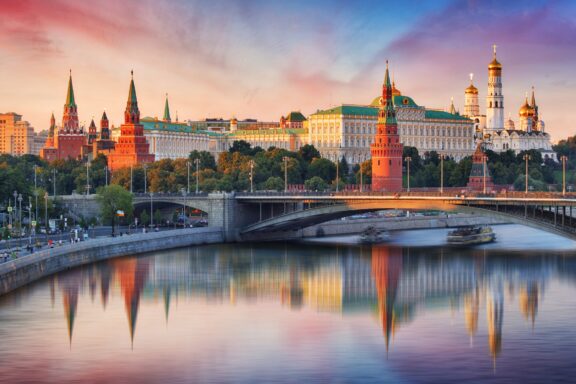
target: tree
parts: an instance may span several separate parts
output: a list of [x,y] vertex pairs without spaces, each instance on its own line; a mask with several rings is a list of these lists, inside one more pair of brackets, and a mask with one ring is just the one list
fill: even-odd
[[307,175],[309,179],[310,178],[317,176],[321,178],[326,182],[331,183],[335,179],[336,171],[336,167],[334,163],[327,159],[323,158],[315,158],[309,166]]
[[188,158],[195,171],[195,167],[194,160],[199,159],[200,160],[199,165],[199,170],[209,169],[216,170],[216,162],[214,156],[210,152],[193,150],[190,154]]
[[303,160],[310,164],[314,158],[320,158],[321,156],[320,152],[312,145],[310,144],[306,144],[300,148],[298,152]]
[[140,215],[140,220],[142,225],[145,226],[148,224],[150,217],[147,213],[146,210],[143,210]]
[[284,190],[284,181],[283,179],[279,177],[271,176],[265,181],[264,185],[264,189],[267,190],[273,190],[280,191]]
[[251,148],[251,144],[246,141],[242,140],[235,140],[232,144],[232,145],[229,149],[230,154],[231,153],[238,152],[244,155],[251,155],[254,153],[253,152]]
[[123,211],[125,216],[130,217],[133,211],[132,198],[132,194],[120,186],[118,185],[109,185],[111,186],[101,188],[98,192],[96,199],[100,205],[101,215],[104,222],[110,222],[112,227],[112,235],[114,235],[116,217],[119,211]]
[[323,179],[317,176],[315,176],[305,181],[304,183],[306,190],[311,191],[325,191],[328,185],[327,184]]

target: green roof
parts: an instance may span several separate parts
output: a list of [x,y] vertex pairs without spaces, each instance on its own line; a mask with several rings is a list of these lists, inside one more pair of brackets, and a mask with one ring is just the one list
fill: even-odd
[[425,118],[428,119],[433,119],[454,120],[460,120],[464,121],[469,120],[469,119],[465,117],[458,114],[453,114],[448,112],[436,110],[426,110],[425,113]]
[[287,115],[286,120],[290,122],[303,122],[307,120],[303,114],[301,112],[297,111],[298,112],[291,112]]
[[185,123],[171,122],[155,119],[157,118],[145,117],[139,120],[142,125],[143,125],[145,130],[161,130],[175,132],[185,132],[189,133],[194,131],[191,127]]
[[[418,107],[419,107],[414,101],[411,97],[406,96],[402,95],[395,95],[397,96],[393,96],[394,105],[397,106]],[[380,103],[380,100],[381,96],[376,96],[378,97],[374,98],[370,105],[373,107],[379,107]]]
[[330,109],[318,111],[311,115],[353,115],[374,116],[378,116],[378,109],[370,106],[350,105],[342,105]]

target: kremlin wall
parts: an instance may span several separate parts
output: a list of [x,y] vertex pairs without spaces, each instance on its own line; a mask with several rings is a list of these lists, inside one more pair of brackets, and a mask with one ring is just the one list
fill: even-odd
[[344,104],[305,116],[299,112],[291,112],[280,118],[278,122],[263,122],[253,119],[239,120],[235,118],[180,122],[171,118],[168,96],[165,101],[163,118],[151,117],[140,118],[134,78],[131,79],[123,124],[119,127],[110,126],[106,112],[101,116],[99,132],[93,119],[88,129],[80,126],[71,73],[69,79],[61,126],[57,126],[52,113],[48,135],[39,155],[47,160],[92,158],[101,153],[108,157],[109,168],[113,170],[167,158],[186,158],[192,150],[207,151],[216,157],[230,147],[234,141],[243,140],[263,148],[275,147],[295,151],[307,143],[315,146],[322,156],[333,161],[345,158],[349,164],[357,164],[373,158],[373,167],[384,179],[376,179],[376,190],[396,190],[402,178],[402,146],[413,146],[422,154],[433,151],[457,161],[474,154],[479,144],[498,153],[511,149],[516,153],[532,149],[540,151],[543,158],[557,160],[540,114],[533,89],[531,96],[519,109],[519,123],[504,118],[503,66],[497,59],[494,45],[493,58],[488,65],[488,82],[485,113],[480,112],[479,93],[470,75],[470,83],[464,92],[464,114],[457,111],[452,103],[448,111],[431,109],[418,105],[412,97],[402,94],[390,78],[387,63],[382,93],[370,103],[363,105]]

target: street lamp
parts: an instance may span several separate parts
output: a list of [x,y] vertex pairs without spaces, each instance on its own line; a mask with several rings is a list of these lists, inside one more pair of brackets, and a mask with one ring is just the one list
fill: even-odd
[[45,202],[45,226],[46,242],[48,242],[48,192],[45,192],[44,196]]
[[531,156],[528,154],[524,154],[523,158],[525,161],[525,194],[529,193],[528,192],[529,177],[528,172],[528,161],[531,160]]
[[106,166],[104,167],[105,175],[105,185],[108,186],[108,166]]
[[360,192],[364,192],[364,179],[362,177],[362,173],[364,166],[364,164],[361,159],[360,162]]
[[198,194],[199,192],[199,168],[200,160],[201,159],[197,158],[193,160],[196,167],[196,180],[195,193]]
[[143,165],[144,175],[144,194],[148,193],[147,192],[147,164],[145,164]]
[[254,173],[253,175],[255,162],[252,158],[249,162],[250,170],[250,191],[252,194],[253,190],[253,179]]
[[88,161],[86,164],[86,179],[87,177],[86,184],[86,196],[90,195],[89,194],[90,187],[89,170],[90,164]]
[[439,157],[440,157],[441,167],[440,187],[440,193],[443,194],[444,184],[444,172],[443,170],[445,154],[440,154]]
[[32,199],[30,195],[29,197],[29,243],[31,246],[32,242]]
[[339,165],[340,157],[338,154],[336,161],[336,192],[340,191],[339,190]]
[[23,199],[21,194],[18,195],[19,210],[18,208],[19,227],[18,225],[19,231],[19,244],[21,244],[22,226],[22,201]]
[[34,186],[35,204],[35,218],[37,221],[38,217],[38,199],[37,180],[37,165],[34,165]]
[[186,163],[187,169],[187,194],[191,193],[190,192],[190,168],[191,164],[188,160]]
[[405,161],[407,164],[407,192],[410,192],[410,164],[412,160],[413,159],[409,156],[407,156],[406,158],[405,156]]
[[485,194],[487,193],[486,186],[486,169],[487,156],[485,155],[482,156],[483,166],[483,194]]
[[53,196],[55,199],[56,195],[56,174],[58,173],[57,169],[53,169],[52,171],[53,177]]
[[150,192],[150,223],[151,229],[153,226],[153,192]]
[[287,167],[287,163],[289,159],[289,157],[285,156],[282,159],[284,163],[285,188],[285,192],[289,191],[288,190]]
[[131,164],[130,169],[130,193],[133,193],[133,167]]
[[566,180],[565,176],[566,166],[567,156],[563,155],[564,156],[561,156],[562,165],[563,169],[562,170],[563,174],[562,181],[562,192],[563,196],[565,195],[566,191]]

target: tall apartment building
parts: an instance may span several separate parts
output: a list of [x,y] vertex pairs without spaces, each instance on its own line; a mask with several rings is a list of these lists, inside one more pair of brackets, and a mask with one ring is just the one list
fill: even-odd
[[22,116],[13,112],[0,114],[0,153],[5,154],[9,154],[15,156],[19,156],[32,153],[33,142],[34,138],[34,128],[26,121],[22,121]]

